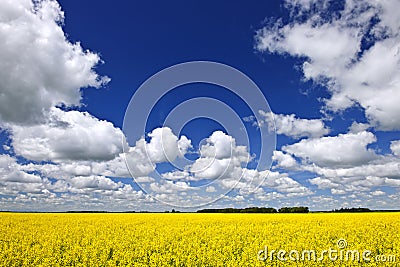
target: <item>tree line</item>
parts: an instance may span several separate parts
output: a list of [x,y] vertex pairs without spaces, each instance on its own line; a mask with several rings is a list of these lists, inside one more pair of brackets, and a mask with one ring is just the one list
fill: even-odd
[[209,209],[203,209],[196,211],[199,213],[308,213],[310,208],[306,207],[283,207],[277,210],[278,209],[267,207],[250,207],[246,208],[231,208]]
[[371,212],[373,211],[367,208],[363,208],[359,207],[360,208],[345,208],[335,209],[330,212],[335,212],[339,213],[344,212],[348,213],[351,212]]

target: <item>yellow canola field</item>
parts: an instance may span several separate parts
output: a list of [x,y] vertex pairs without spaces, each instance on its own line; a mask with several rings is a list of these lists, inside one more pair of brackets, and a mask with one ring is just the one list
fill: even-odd
[[[0,213],[0,266],[400,266],[400,213],[306,214],[221,214],[147,213],[120,214]],[[356,250],[361,258],[356,260]]]

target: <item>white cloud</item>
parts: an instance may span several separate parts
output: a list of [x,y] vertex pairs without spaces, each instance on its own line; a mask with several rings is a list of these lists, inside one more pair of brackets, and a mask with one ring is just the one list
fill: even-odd
[[35,174],[31,174],[21,169],[20,165],[18,164],[16,159],[8,155],[0,155],[0,183],[8,182],[8,183],[12,182],[13,183],[41,183],[42,181],[41,177]]
[[[210,137],[206,139],[206,143],[200,147],[200,153],[201,157],[194,162],[188,169],[196,177],[200,179],[213,179],[230,176],[234,169],[248,163],[252,158],[247,151],[247,147],[245,146],[236,145],[236,140],[232,137],[220,131],[214,131]],[[236,178],[240,179],[240,176]]]
[[[400,107],[397,103],[400,98],[400,16],[396,11],[400,5],[397,0],[377,1],[364,1],[346,0],[344,9],[340,11],[338,15],[327,18],[323,14],[329,8],[329,4],[320,6],[316,9],[310,8],[310,1],[296,1],[295,5],[287,4],[292,9],[291,22],[285,25],[278,21],[274,25],[265,27],[256,33],[256,46],[259,51],[267,51],[271,53],[287,53],[293,56],[304,58],[302,69],[305,79],[309,79],[325,86],[331,94],[331,98],[325,99],[325,109],[336,112],[358,105],[362,107],[368,120],[373,127],[382,130],[400,130],[400,120],[396,119],[400,111]],[[371,45],[365,47],[361,45],[364,39]]]
[[342,85],[341,90],[334,94],[333,98],[326,102],[329,108],[339,110],[347,107],[342,107],[336,103],[336,99],[349,99],[358,103],[364,108],[366,116],[369,120],[371,124],[382,130],[393,130],[400,129],[400,124],[394,114],[399,114],[400,110],[397,99],[400,99],[400,55],[399,51],[400,47],[399,43],[400,39],[395,39],[391,38],[377,43],[367,51],[366,51],[360,61],[351,68],[341,74],[339,83]]
[[209,186],[206,188],[206,192],[211,193],[216,192],[216,190],[214,186]]
[[369,124],[363,123],[353,122],[351,126],[349,128],[349,133],[357,133],[362,132],[368,130],[371,126]]
[[378,157],[373,150],[367,148],[367,145],[376,142],[376,137],[372,133],[364,131],[354,134],[353,133],[341,134],[337,136],[322,137],[317,139],[304,139],[297,143],[290,145],[283,146],[282,149],[285,152],[301,158],[307,162],[312,162],[320,166],[336,166],[334,167],[359,165],[366,163],[377,158]]
[[143,176],[145,177],[141,177],[135,178],[135,181],[139,183],[148,183],[155,182],[155,179],[151,177],[147,176]]
[[305,196],[313,194],[309,189],[293,179],[286,174],[285,173],[273,172],[268,172],[268,176],[266,176],[266,178],[263,183],[263,185],[276,190],[277,191],[282,193],[286,193],[288,197],[297,196]]
[[182,157],[186,154],[187,150],[191,148],[191,141],[186,136],[182,136],[179,138],[174,134],[170,128],[164,127],[155,129],[147,135],[151,138],[148,143],[143,137],[137,141],[134,147],[130,147],[125,156],[129,170],[133,177],[147,176],[156,169],[156,163],[168,162],[173,163],[177,157]]
[[319,189],[328,189],[335,188],[339,187],[339,184],[333,182],[329,179],[318,177],[310,179],[309,178],[309,182],[314,185],[317,185]]
[[273,200],[286,198],[287,197],[283,194],[276,192],[270,192],[266,193],[263,191],[261,192],[256,194],[256,198],[259,200],[265,201],[269,201]]
[[[149,134],[151,140],[147,143],[144,138],[139,139],[132,148],[123,143],[123,135],[120,129],[116,128],[109,122],[99,120],[86,113],[75,111],[66,112],[56,109],[60,119],[49,125],[11,126],[14,131],[12,135],[14,148],[17,154],[29,159],[39,161],[50,160],[51,164],[27,164],[24,169],[30,171],[39,171],[48,177],[65,179],[76,176],[88,176],[95,175],[115,177],[134,177],[140,181],[154,171],[157,163],[173,160],[177,157],[182,157],[190,146],[190,141],[183,135],[179,140],[169,128],[158,128]],[[164,149],[155,149],[162,141]],[[122,152],[124,144],[127,152]],[[125,159],[128,163],[128,169]]]
[[358,166],[354,166],[342,167],[333,165],[328,167],[322,167],[312,163],[299,166],[301,170],[314,173],[320,176],[320,177],[309,179],[309,182],[314,185],[317,185],[319,189],[331,189],[332,194],[341,195],[360,194],[360,192],[365,192],[384,191],[380,188],[391,187],[396,187],[400,186],[400,162],[398,158],[391,155],[384,156],[380,156],[374,160]]
[[[245,166],[251,158],[247,151],[245,146],[237,146],[234,138],[220,131],[215,131],[200,148],[200,158],[195,160],[193,164],[186,166],[185,170],[181,171],[173,171],[162,174],[163,178],[168,180],[166,184],[159,185],[155,184],[151,185],[150,189],[158,193],[172,201],[171,197],[166,195],[178,192],[172,188],[172,182],[182,182],[186,184],[189,181],[208,180],[213,183],[204,188],[206,193],[223,193],[228,189],[233,189],[237,191],[239,195],[243,197],[256,193],[259,200],[265,193],[262,189],[260,193],[260,188],[266,188],[275,190],[286,197],[307,196],[313,194],[310,190],[284,173],[265,171],[260,171],[253,169],[247,169]],[[277,152],[275,154],[277,158],[286,156],[287,163],[294,167],[297,163],[290,155]]]
[[[0,205],[17,210],[95,209],[107,207],[116,210],[143,207],[154,200],[139,191],[135,191],[130,185],[113,181],[110,177],[130,177],[124,159],[135,161],[133,173],[140,182],[154,182],[153,178],[147,176],[155,167],[153,162],[148,162],[146,149],[153,151],[159,137],[156,132],[152,138],[153,142],[148,144],[141,138],[135,147],[130,147],[125,143],[122,131],[107,121],[98,119],[86,112],[72,111],[63,111],[60,107],[72,107],[81,105],[81,89],[87,87],[98,88],[109,82],[109,78],[98,75],[94,68],[102,62],[98,54],[83,49],[79,42],[73,43],[68,41],[62,27],[64,15],[57,1],[43,0],[36,1],[24,0],[0,2],[0,92],[0,126],[10,138],[12,147],[3,144],[4,150],[21,157],[21,163],[27,159],[38,162],[49,161],[45,164],[39,163],[22,164],[9,155],[0,155]],[[183,136],[179,140],[172,135],[166,135],[166,155],[171,158],[184,155],[191,146],[190,140]],[[157,153],[153,153],[156,161],[161,159]],[[122,152],[125,145],[127,155]],[[171,148],[171,142],[176,144]]]
[[345,190],[332,188],[331,191],[332,194],[335,195],[342,195],[346,194],[346,191]]
[[69,179],[76,176],[85,176],[98,175],[103,176],[116,177],[129,178],[130,175],[128,170],[124,159],[125,155],[122,153],[114,159],[107,161],[93,161],[89,160],[85,161],[64,160],[45,164],[35,164],[31,163],[26,165],[22,165],[21,169],[25,171],[36,172],[40,172],[44,176],[51,178],[64,179]]
[[294,113],[289,115],[281,114],[274,114],[271,112],[267,112],[260,110],[259,112],[264,121],[257,122],[259,126],[266,124],[269,130],[276,130],[276,133],[288,136],[296,139],[304,137],[313,138],[317,138],[325,135],[329,133],[329,129],[325,127],[324,122],[320,119],[307,119],[297,118]]
[[137,141],[134,147],[130,147],[128,153],[127,151],[124,155],[129,171],[133,177],[147,176],[150,173],[156,168],[155,163],[151,162],[146,152],[146,141],[142,138]]
[[25,0],[16,0],[12,1],[1,1],[0,6],[0,61],[0,78],[1,82],[0,89],[0,121],[14,123],[34,123],[43,120],[51,107],[62,104],[68,106],[80,105],[81,95],[80,89],[88,86],[99,87],[108,82],[109,78],[100,76],[92,69],[101,61],[98,55],[87,50],[83,50],[80,43],[71,43],[67,40],[62,28],[64,15],[56,1],[45,0],[32,2]]
[[86,189],[97,190],[95,189],[104,190],[115,190],[119,188],[122,184],[123,183],[116,183],[110,179],[103,176],[77,176],[71,179],[71,183],[75,189]]
[[164,194],[174,194],[180,191],[195,190],[196,188],[190,186],[190,184],[186,182],[182,182],[178,181],[179,182],[168,181],[166,181],[161,183],[157,183],[155,182],[150,184],[150,188],[151,188],[153,192]]
[[[102,175],[78,175],[75,173],[83,173],[87,171],[82,168],[74,173],[71,168],[72,163],[66,164],[56,164],[36,165],[32,164],[24,165],[19,164],[16,159],[8,155],[0,155],[0,194],[4,196],[13,197],[14,198],[1,197],[0,202],[6,208],[16,210],[68,210],[69,208],[81,210],[86,208],[92,210],[99,206],[111,210],[118,210],[135,209],[139,207],[144,207],[147,203],[152,201],[149,197],[144,195],[142,191],[135,191],[130,185],[119,182],[115,182],[111,179]],[[49,174],[61,174],[60,177],[54,177],[51,180],[47,178]],[[28,173],[34,171],[40,174],[34,174]],[[152,182],[148,178],[146,182]]]
[[234,139],[230,136],[226,134],[221,131],[215,131],[207,140],[207,144],[202,146],[200,149],[201,151],[201,155],[203,155],[206,157],[214,157],[218,159],[222,159],[229,158],[232,156],[232,152],[234,144]]
[[195,180],[194,177],[192,177],[188,171],[184,171],[176,170],[175,171],[164,173],[162,175],[163,178],[168,180],[175,181],[182,181]]
[[41,177],[37,175],[24,172],[20,171],[12,171],[10,172],[9,172],[0,179],[2,181],[16,183],[14,182],[23,183],[41,183],[42,181]]
[[194,174],[194,176],[198,178],[199,179],[215,179],[221,177],[230,173],[230,168],[234,167],[231,163],[231,159],[230,158],[222,159],[216,159],[206,157],[206,158],[198,158],[190,168],[190,172]]
[[178,141],[178,145],[179,153],[178,157],[183,158],[185,154],[189,151],[189,149],[193,148],[191,142],[186,136],[182,135],[179,139]]
[[376,190],[376,191],[371,192],[371,195],[376,196],[382,196],[386,195],[386,193],[380,190]]
[[10,125],[12,142],[15,153],[28,159],[38,161],[82,160],[104,161],[113,159],[122,152],[123,146],[123,134],[121,130],[115,127],[109,122],[97,119],[86,112],[72,111],[63,111],[57,108],[52,108],[49,115],[49,118],[46,124],[24,125]]
[[[30,164],[23,166],[26,171],[39,171],[48,177],[68,179],[75,176],[103,176],[129,178],[132,175],[137,181],[141,181],[156,169],[156,163],[167,161],[167,153],[172,158],[178,156],[181,151],[186,152],[177,146],[181,139],[187,144],[191,141],[182,136],[180,140],[175,136],[169,128],[158,128],[152,133],[161,133],[163,130],[167,138],[162,139],[166,148],[163,152],[161,148],[156,154],[155,147],[161,140],[160,135],[152,134],[149,142],[146,142],[144,138],[139,139],[133,147],[126,147],[126,153],[121,152],[123,136],[121,132],[118,128],[114,128],[111,123],[104,121],[100,121],[88,115],[76,112],[79,124],[74,122],[70,128],[57,130],[53,134],[53,128],[47,128],[50,126],[32,126],[31,128],[45,127],[43,131],[33,131],[31,137],[31,132],[22,130],[28,127],[21,127],[21,134],[29,135],[31,139],[25,139],[26,146],[20,146],[15,150],[27,158],[34,159],[29,157],[30,153],[38,160],[44,160],[49,158],[48,155],[52,155],[50,164]],[[74,147],[81,152],[82,157],[77,158],[78,152],[73,152],[71,156],[69,153]],[[147,154],[148,150],[153,150],[152,159]],[[64,151],[59,149],[69,145],[69,150]],[[38,134],[35,140],[34,133]],[[125,160],[125,158],[128,163],[129,171]],[[72,138],[63,137],[71,135]],[[73,141],[79,143],[74,145]],[[42,146],[36,144],[41,142]],[[22,138],[13,138],[19,140]],[[76,141],[72,139],[76,137]],[[154,142],[153,138],[157,138]],[[43,136],[39,135],[41,132]]]
[[394,140],[396,141],[391,141],[390,148],[394,155],[399,156],[400,156],[400,140]]
[[310,190],[301,184],[290,177],[286,173],[282,173],[270,171],[260,171],[249,169],[244,168],[240,170],[243,174],[243,178],[239,181],[233,177],[224,179],[218,181],[221,186],[228,189],[234,188],[239,189],[239,193],[243,195],[256,194],[259,198],[259,194],[264,195],[265,193],[264,189],[273,190],[283,194],[287,197],[301,196],[305,196],[313,194]]
[[151,138],[149,143],[145,147],[147,153],[152,162],[156,163],[165,162],[173,162],[178,156],[183,157],[191,146],[191,142],[186,136],[182,136],[178,141],[178,137],[174,134],[170,128],[167,127],[155,128],[151,133],[147,134]]
[[349,180],[372,179],[369,177],[391,177],[400,178],[399,171],[400,173],[400,161],[397,159],[388,157],[388,158],[379,159],[368,163],[357,166],[342,167],[336,166],[324,167],[316,166],[315,164],[309,165],[303,165],[302,169],[307,171],[312,172],[325,177],[336,180],[341,181],[345,179]]
[[275,151],[274,150],[272,159],[278,163],[273,167],[279,167],[290,170],[290,169],[294,169],[297,165],[297,163],[295,159],[290,155],[282,152],[283,151]]
[[358,29],[344,28],[338,23],[326,24],[317,24],[318,17],[313,17],[305,23],[298,23],[281,26],[277,23],[272,29],[266,28],[259,31],[257,35],[257,49],[274,53],[288,53],[295,56],[308,58],[303,65],[303,71],[306,79],[318,79],[322,76],[332,77],[330,75],[339,72],[341,67],[349,64],[354,55],[359,49],[359,44]]
[[400,179],[395,179],[385,178],[384,180],[387,185],[391,186],[395,186],[399,187],[400,185]]
[[[226,190],[227,183],[233,182],[233,188],[241,178],[245,169],[241,168],[252,159],[245,146],[236,145],[235,139],[221,131],[216,131],[206,138],[204,143],[199,149],[200,158],[186,165],[183,170],[177,170],[161,173],[159,181],[150,184],[147,189],[152,193],[156,193],[156,198],[173,203],[182,203],[182,201],[190,203],[203,203],[213,201],[215,197],[219,198]],[[198,181],[209,182],[209,185],[203,183],[204,187],[190,187],[190,181]],[[186,195],[185,191],[191,189],[191,190],[198,189]],[[225,180],[224,184],[219,180]],[[172,196],[179,193],[179,195]]]

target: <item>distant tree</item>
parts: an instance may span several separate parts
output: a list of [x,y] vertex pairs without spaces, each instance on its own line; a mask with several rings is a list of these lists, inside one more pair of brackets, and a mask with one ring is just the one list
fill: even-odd
[[199,210],[196,212],[201,213],[275,213],[278,211],[277,210],[273,208],[261,207],[250,207],[246,208],[231,208],[211,209],[205,209]]
[[309,212],[309,208],[307,207],[299,206],[301,207],[283,207],[278,210],[280,214],[281,213],[307,213]]
[[333,210],[332,212],[336,212],[340,213],[343,212],[341,213],[347,212],[351,213],[358,212],[371,212],[371,210],[367,208],[363,208],[359,207],[360,208],[342,208]]

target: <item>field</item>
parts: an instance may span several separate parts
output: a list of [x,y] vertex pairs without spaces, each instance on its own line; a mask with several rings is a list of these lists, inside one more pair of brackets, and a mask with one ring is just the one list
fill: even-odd
[[[400,213],[316,214],[210,214],[158,213],[108,214],[16,213],[0,213],[0,266],[7,266],[400,266]],[[355,259],[358,252],[360,259]]]

